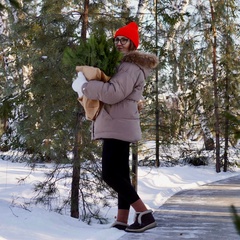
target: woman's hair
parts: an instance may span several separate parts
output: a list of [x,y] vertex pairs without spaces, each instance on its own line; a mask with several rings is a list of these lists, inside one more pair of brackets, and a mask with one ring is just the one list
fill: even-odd
[[128,39],[130,40],[129,51],[135,51],[137,49],[133,42],[131,41],[133,40]]

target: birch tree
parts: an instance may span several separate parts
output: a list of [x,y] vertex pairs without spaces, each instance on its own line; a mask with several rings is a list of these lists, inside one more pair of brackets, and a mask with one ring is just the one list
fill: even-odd
[[13,118],[17,111],[14,107],[17,95],[21,92],[22,88],[16,88],[16,83],[22,87],[24,79],[24,68],[21,68],[21,71],[18,71],[17,61],[17,50],[14,44],[14,39],[11,35],[12,31],[11,27],[13,23],[18,21],[17,9],[20,9],[20,4],[16,1],[0,1],[0,40],[1,44],[0,49],[0,86],[1,90],[0,95],[1,100],[0,107],[0,133],[3,137],[3,143],[1,147],[6,150],[10,149],[10,142],[14,140],[11,137],[11,133],[14,131],[9,119]]

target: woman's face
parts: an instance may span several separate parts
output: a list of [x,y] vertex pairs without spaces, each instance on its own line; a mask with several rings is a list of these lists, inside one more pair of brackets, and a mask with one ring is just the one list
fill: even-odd
[[118,51],[122,52],[124,54],[128,52],[129,52],[130,42],[131,41],[127,38],[123,36],[117,36],[114,40],[115,45]]

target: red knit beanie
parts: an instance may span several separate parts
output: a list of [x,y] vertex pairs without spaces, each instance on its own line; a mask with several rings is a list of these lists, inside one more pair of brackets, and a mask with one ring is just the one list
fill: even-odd
[[139,44],[139,40],[138,25],[134,22],[132,22],[128,24],[127,25],[120,28],[116,31],[114,38],[116,38],[118,36],[123,36],[131,40],[134,44],[137,49]]

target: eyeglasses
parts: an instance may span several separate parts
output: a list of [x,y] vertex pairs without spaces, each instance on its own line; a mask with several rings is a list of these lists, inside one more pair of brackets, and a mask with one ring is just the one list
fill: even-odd
[[119,41],[121,45],[124,45],[130,40],[126,38],[118,38],[118,37],[114,39],[114,43],[117,45]]

